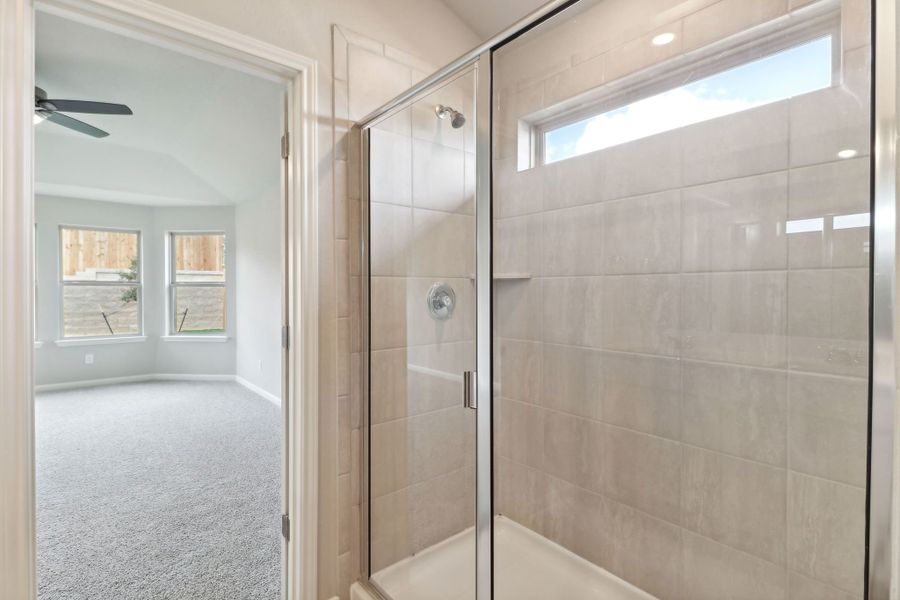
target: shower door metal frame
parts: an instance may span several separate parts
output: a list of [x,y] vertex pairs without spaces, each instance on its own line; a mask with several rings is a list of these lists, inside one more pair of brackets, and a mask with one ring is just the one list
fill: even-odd
[[[869,418],[867,498],[866,503],[865,600],[891,600],[891,588],[898,585],[897,527],[894,511],[895,496],[896,410],[896,368],[897,168],[897,113],[898,87],[897,32],[900,25],[897,0],[870,0],[872,13],[871,128],[871,214]],[[362,388],[363,407],[362,480],[362,582],[376,597],[384,596],[369,584],[368,441],[369,378],[368,191],[369,128],[405,108],[471,66],[477,64],[476,105],[477,120],[476,161],[477,330],[479,412],[477,416],[476,600],[493,598],[492,417],[491,345],[492,245],[490,241],[492,226],[491,196],[492,89],[491,57],[494,51],[581,0],[552,0],[484,43],[466,53],[357,122],[355,129],[361,131],[362,209],[362,295],[363,367]]]
[[897,98],[900,91],[897,87],[897,33],[898,25],[897,0],[872,0],[872,67],[871,76],[872,102],[871,177],[872,207],[870,289],[870,371],[869,449],[867,489],[866,578],[865,599],[870,600],[889,600],[897,576],[896,535],[894,523],[896,434],[896,300],[897,140]]
[[493,443],[492,439],[493,417],[493,324],[492,315],[493,293],[493,212],[491,170],[492,152],[492,51],[485,51],[480,55],[476,64],[475,98],[476,102],[476,190],[475,202],[476,238],[476,384],[478,405],[476,419],[476,599],[493,599]]

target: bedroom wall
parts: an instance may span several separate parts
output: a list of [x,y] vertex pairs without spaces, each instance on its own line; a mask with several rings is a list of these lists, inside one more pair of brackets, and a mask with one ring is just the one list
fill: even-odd
[[[160,341],[166,332],[165,317],[166,274],[165,265],[165,233],[172,230],[211,229],[225,231],[227,240],[235,241],[234,212],[233,207],[162,208],[44,196],[37,196],[35,208],[36,233],[37,319],[36,337],[39,342],[35,357],[35,377],[37,386],[157,373],[234,375],[235,371],[235,264],[234,252],[226,255],[226,267],[229,277],[227,288],[227,341],[198,343]],[[59,276],[59,229],[61,225],[132,229],[141,231],[143,278],[143,305],[144,341],[126,343],[59,346],[55,343],[60,337]],[[94,354],[94,364],[85,364],[85,353]]]
[[282,269],[281,202],[279,185],[274,185],[255,201],[237,205],[235,212],[236,235],[239,242],[236,249],[236,266],[239,277],[236,293],[237,312],[236,321],[236,376],[276,397],[281,398],[282,370],[282,352],[281,343],[283,275]]

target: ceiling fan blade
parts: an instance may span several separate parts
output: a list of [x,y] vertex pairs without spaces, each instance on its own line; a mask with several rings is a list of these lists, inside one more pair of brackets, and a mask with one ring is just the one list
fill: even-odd
[[56,112],[46,112],[46,120],[53,122],[68,128],[91,136],[97,138],[107,137],[109,134],[107,132],[81,121]]
[[133,115],[132,111],[128,106],[121,104],[78,100],[46,99],[39,102],[40,107],[53,111],[97,114],[120,115]]

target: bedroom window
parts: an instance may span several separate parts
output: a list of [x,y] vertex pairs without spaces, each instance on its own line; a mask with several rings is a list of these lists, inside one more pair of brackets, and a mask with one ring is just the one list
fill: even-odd
[[[815,28],[804,37],[792,39],[792,45],[770,47],[767,54],[736,64],[733,57],[722,60],[714,56],[680,78],[667,78],[664,82],[649,86],[638,82],[623,94],[615,95],[593,105],[593,110],[570,113],[537,127],[538,161],[545,164],[552,163],[789,98],[833,85],[834,52],[839,38],[829,29]],[[622,103],[624,95],[638,99]],[[705,75],[697,79],[697,71]]]
[[170,233],[169,238],[169,331],[171,335],[223,335],[226,330],[226,305],[225,234],[220,232],[185,233]]
[[115,337],[141,335],[142,326],[140,233],[137,231],[60,227],[61,318],[63,338]]

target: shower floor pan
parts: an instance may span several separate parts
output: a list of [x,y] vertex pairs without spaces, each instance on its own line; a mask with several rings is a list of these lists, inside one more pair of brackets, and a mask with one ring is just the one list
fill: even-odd
[[[495,600],[656,600],[652,596],[560,546],[505,517],[499,516],[495,518]],[[470,600],[474,598],[474,529],[469,529],[389,567],[373,575],[372,580],[394,600]],[[352,600],[376,600],[361,586],[356,584],[351,595]]]

